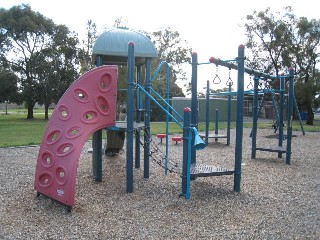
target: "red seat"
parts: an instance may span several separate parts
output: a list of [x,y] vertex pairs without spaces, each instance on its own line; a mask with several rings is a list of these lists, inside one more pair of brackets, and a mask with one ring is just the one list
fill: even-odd
[[182,141],[182,137],[181,137],[175,136],[177,137],[172,137],[172,141],[175,141],[176,143],[176,144],[181,141]]
[[162,144],[162,139],[166,137],[166,134],[158,134],[156,135],[158,139],[159,137],[161,141]]

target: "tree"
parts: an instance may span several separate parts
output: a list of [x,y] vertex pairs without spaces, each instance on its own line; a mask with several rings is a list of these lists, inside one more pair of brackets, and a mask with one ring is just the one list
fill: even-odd
[[[307,110],[308,114],[308,118],[306,124],[313,125],[313,119],[314,117],[312,109],[316,99],[317,93],[319,93],[319,85],[317,65],[319,61],[319,52],[318,52],[320,37],[320,24],[319,20],[309,20],[305,17],[297,18],[293,13],[291,7],[285,7],[283,13],[277,12],[275,16],[268,7],[265,11],[258,12],[254,11],[252,15],[248,15],[244,26],[246,33],[247,39],[246,47],[248,48],[250,57],[248,60],[250,67],[257,69],[264,69],[264,72],[273,75],[277,75],[291,67],[294,67],[295,73],[295,80],[296,84],[295,91],[297,102]],[[305,84],[301,84],[301,78],[302,80]]]
[[49,120],[48,109],[52,103],[57,103],[61,97],[74,80],[79,76],[76,67],[78,64],[77,48],[78,40],[76,36],[70,33],[67,27],[63,25],[57,25],[54,30],[53,44],[39,53],[36,58],[37,64],[36,63],[35,74],[39,82],[39,97],[38,104],[44,104],[45,108],[45,119]]
[[32,63],[35,58],[35,54],[45,47],[49,40],[52,33],[53,23],[52,21],[45,18],[45,17],[38,13],[33,12],[29,5],[23,5],[19,6],[15,6],[8,10],[0,9],[0,19],[1,39],[5,39],[4,46],[2,50],[3,61],[4,61],[10,65],[13,71],[20,75],[20,81],[22,93],[28,109],[28,113],[27,118],[33,118],[33,108],[38,99],[37,92],[37,88],[38,84],[33,73],[35,67]]
[[294,65],[293,65],[298,78],[296,82],[295,93],[301,106],[308,114],[306,124],[313,125],[314,117],[313,108],[316,107],[319,101],[320,87],[320,78],[319,69],[317,69],[317,65],[320,60],[320,54],[319,50],[320,44],[320,20],[311,19],[310,22],[307,18],[303,17],[296,21],[296,34],[293,34],[293,39],[291,48],[289,52],[289,57]]
[[[8,10],[0,8],[0,22],[1,60],[3,64],[10,66],[13,71],[18,74],[19,80],[20,90],[28,110],[27,119],[33,119],[33,108],[36,102],[41,101],[47,105],[48,101],[44,99],[44,83],[49,77],[47,66],[58,66],[52,63],[58,60],[53,60],[53,52],[57,51],[54,55],[62,60],[58,53],[64,53],[66,57],[70,53],[70,49],[66,48],[66,43],[70,43],[70,39],[68,36],[69,30],[64,26],[56,26],[52,20],[48,19],[39,13],[33,11],[29,5],[22,4],[22,5],[12,7]],[[51,69],[50,70],[59,73],[59,69]],[[57,86],[61,84],[60,82],[54,82]],[[71,37],[75,42],[77,39]]]
[[21,102],[19,97],[18,86],[17,87],[18,78],[13,72],[9,70],[2,67],[0,67],[0,102],[15,102],[19,103]]
[[[178,31],[174,31],[169,27],[150,33],[145,33],[153,42],[155,46],[158,51],[158,58],[152,61],[152,72],[155,72],[156,69],[162,61],[166,61],[170,67],[170,98],[175,97],[183,97],[185,96],[180,86],[178,86],[177,81],[186,82],[187,78],[186,73],[183,67],[185,64],[189,64],[191,61],[191,49],[188,45],[186,41],[182,39]],[[152,86],[164,99],[166,96],[166,68],[163,68],[156,80],[152,82]],[[165,120],[165,116],[160,108],[153,103],[151,103],[151,107],[153,110],[151,118],[152,121],[159,120]],[[186,83],[183,85],[187,85]]]
[[[185,97],[181,87],[178,86],[177,81],[181,81],[186,86],[186,82],[187,78],[186,73],[183,67],[186,64],[190,64],[191,60],[191,49],[188,45],[187,41],[183,40],[180,35],[178,31],[173,30],[169,27],[167,27],[151,33],[143,33],[150,38],[153,42],[158,52],[158,58],[154,59],[152,63],[152,72],[154,73],[157,68],[162,61],[164,61],[168,63],[170,67],[170,89],[169,98],[176,97]],[[166,68],[163,68],[159,74],[156,80],[152,82],[152,88],[158,92],[163,98],[166,98]],[[151,105],[152,110],[151,121],[165,121],[165,115],[162,111],[156,104],[152,102]],[[162,104],[164,108],[166,107]]]
[[82,41],[83,46],[79,51],[79,57],[81,69],[80,68],[80,73],[83,73],[95,67],[94,63],[92,60],[92,49],[95,42],[97,38],[97,34],[96,25],[92,20],[88,20],[86,29],[87,31],[86,37],[87,38]]
[[[171,92],[171,97],[184,97],[184,94],[182,90],[177,84],[177,80],[180,80],[182,82],[186,82],[187,78],[186,73],[183,67],[186,64],[191,64],[191,49],[188,45],[187,41],[183,40],[180,35],[178,31],[173,30],[169,27],[161,29],[150,34],[146,33],[147,37],[148,35],[154,43],[158,52],[158,57],[153,63],[154,71],[161,61],[165,61],[170,64],[171,70],[171,80],[170,84]],[[165,81],[158,81],[158,85],[153,87],[161,92],[161,89],[165,89]],[[163,71],[158,78],[165,79],[165,71]]]

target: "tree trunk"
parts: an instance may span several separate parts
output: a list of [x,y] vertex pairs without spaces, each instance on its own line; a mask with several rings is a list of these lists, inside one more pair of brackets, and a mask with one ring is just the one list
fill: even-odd
[[45,104],[45,120],[49,120],[48,112],[50,104]]
[[27,107],[28,111],[27,115],[27,119],[34,119],[33,110],[33,106],[31,105]]
[[311,104],[308,104],[307,109],[307,116],[306,125],[313,125],[314,118],[314,114],[312,109]]
[[8,101],[5,101],[5,114],[8,115],[8,105],[7,107]]

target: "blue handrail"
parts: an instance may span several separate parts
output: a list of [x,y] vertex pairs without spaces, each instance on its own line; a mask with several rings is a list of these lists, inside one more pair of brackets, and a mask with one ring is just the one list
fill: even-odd
[[162,61],[159,65],[154,74],[151,78],[151,81],[154,81],[156,77],[160,72],[162,70],[163,66],[166,66],[168,71],[169,68],[170,70],[170,66],[166,61]]
[[154,102],[165,112],[167,116],[171,117],[182,129],[183,127],[183,125],[171,114],[170,113],[170,112],[165,109],[155,98],[144,89],[141,85],[137,84],[135,85],[148,97]]
[[162,100],[165,105],[171,109],[169,110],[171,110],[179,117],[181,121],[183,121],[183,117],[171,106],[170,105],[166,100],[161,97],[161,95],[152,88],[151,87],[151,91],[161,100]]
[[[154,81],[156,77],[160,72],[162,70],[163,66],[166,66],[166,102],[169,103],[170,95],[170,68],[169,64],[165,61],[162,61],[159,65],[154,74],[151,78],[151,80],[150,82]],[[168,153],[168,144],[169,126],[169,116],[170,115],[166,114],[166,163],[167,165]],[[167,172],[167,166],[165,169],[165,173],[167,176],[168,171]],[[169,112],[169,109],[167,104],[167,108],[166,111]]]

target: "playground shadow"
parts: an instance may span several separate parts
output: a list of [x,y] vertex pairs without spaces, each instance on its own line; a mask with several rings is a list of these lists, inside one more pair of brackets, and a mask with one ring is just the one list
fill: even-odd
[[[203,178],[192,181],[192,185],[191,190],[193,199],[201,200],[202,201],[219,200],[219,201],[223,199],[232,197],[236,194],[233,190],[233,188],[232,181],[229,182],[225,179],[227,178],[231,178],[228,176],[225,176],[221,177],[216,177],[216,184],[211,181],[212,180],[208,181],[210,179],[203,179]],[[222,179],[223,177],[223,181],[221,181]],[[226,184],[227,182],[230,184]]]
[[207,147],[222,148],[229,148],[230,146],[229,144],[228,146],[226,142],[222,142],[216,141],[218,142],[212,141],[210,143],[209,141]]
[[[279,135],[277,134],[273,134],[275,135],[268,135],[264,136],[265,138],[270,139],[278,139],[279,137]],[[292,135],[292,137],[297,137],[297,135]],[[286,139],[286,135],[284,135],[284,139]]]
[[[251,159],[251,164],[262,164],[266,166],[270,166],[274,167],[276,163],[276,165],[280,165],[282,168],[285,162],[285,153],[284,156],[282,158],[270,157],[261,157],[259,158]],[[291,165],[286,165],[289,166]]]

